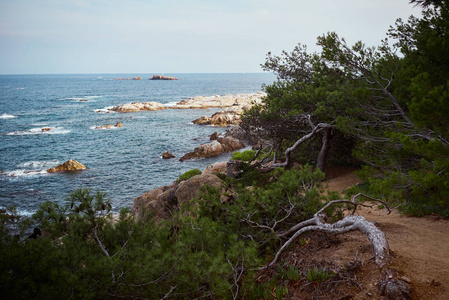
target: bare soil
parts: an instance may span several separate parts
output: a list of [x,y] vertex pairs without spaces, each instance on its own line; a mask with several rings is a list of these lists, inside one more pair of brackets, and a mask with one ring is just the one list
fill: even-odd
[[[374,262],[373,251],[367,237],[358,232],[350,232],[339,235],[335,235],[320,233],[311,233],[299,239],[291,250],[283,254],[280,265],[294,265],[300,270],[301,274],[300,280],[286,282],[288,293],[283,299],[386,299],[379,290],[379,280],[385,276]],[[449,299],[449,221],[434,216],[419,218],[403,216],[395,210],[389,214],[385,209],[363,207],[358,209],[357,214],[362,215],[386,233],[390,249],[391,262],[388,268],[396,271],[397,277],[411,285],[411,299]],[[327,186],[329,190],[341,192],[345,189],[362,181],[348,168],[332,169],[328,174]],[[312,283],[306,279],[307,271],[316,266],[328,270],[330,276],[325,281]],[[259,278],[260,282],[268,281],[278,270],[274,268],[270,270],[264,270]]]

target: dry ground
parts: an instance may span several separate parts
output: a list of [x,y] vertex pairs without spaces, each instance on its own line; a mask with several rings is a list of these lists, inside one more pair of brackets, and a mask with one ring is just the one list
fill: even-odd
[[[383,275],[374,262],[372,248],[367,238],[359,232],[352,232],[340,235],[335,235],[316,233],[310,233],[303,241],[308,241],[304,246],[297,242],[294,248],[283,254],[282,264],[294,265],[299,268],[302,273],[301,280],[288,282],[288,293],[283,299],[383,299],[379,291],[379,280]],[[405,281],[410,283],[412,299],[449,299],[449,221],[434,217],[418,218],[403,216],[397,211],[388,214],[385,209],[360,208],[357,212],[385,232],[389,243],[392,258],[390,268],[397,271],[399,277]],[[355,184],[360,183],[360,179],[355,175],[350,168],[339,168],[328,173],[327,186],[329,190],[340,191]],[[318,283],[311,283],[305,279],[305,272],[315,266],[328,269],[337,273],[324,282]],[[265,270],[260,277],[260,281],[265,281],[273,275],[277,270]]]

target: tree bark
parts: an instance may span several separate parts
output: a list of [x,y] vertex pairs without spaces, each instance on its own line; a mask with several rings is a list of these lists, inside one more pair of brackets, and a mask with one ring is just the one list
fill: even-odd
[[331,128],[327,128],[324,130],[324,134],[322,140],[322,146],[318,155],[317,160],[316,167],[322,171],[324,172],[325,166],[327,161],[328,153],[330,148]]

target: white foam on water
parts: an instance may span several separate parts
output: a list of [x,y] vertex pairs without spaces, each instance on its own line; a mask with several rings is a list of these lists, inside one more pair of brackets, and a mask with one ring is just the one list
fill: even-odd
[[110,106],[100,109],[95,109],[94,111],[98,113],[115,113],[117,112],[110,110],[115,106]]
[[29,177],[47,174],[49,173],[45,170],[36,170],[36,171],[21,169],[16,170],[2,173],[4,176],[9,177]]
[[121,128],[119,127],[115,127],[114,125],[109,128],[101,127],[106,125],[96,125],[94,126],[90,126],[89,128],[93,130],[113,130]]
[[18,116],[10,115],[5,113],[1,115],[0,118],[1,119],[8,119],[15,118]]
[[[28,130],[21,131],[17,131],[6,133],[6,135],[37,135],[42,134],[46,135],[53,134],[66,134],[71,132],[71,131],[62,127],[46,127],[42,128],[38,127],[39,128],[32,128]],[[49,130],[45,130],[44,128],[49,128],[51,129]]]
[[171,102],[163,104],[165,107],[171,107],[176,106],[178,102]]
[[19,168],[23,168],[42,169],[47,169],[51,167],[57,166],[57,165],[61,164],[61,162],[56,160],[53,160],[49,161],[30,161],[22,163],[18,165]]

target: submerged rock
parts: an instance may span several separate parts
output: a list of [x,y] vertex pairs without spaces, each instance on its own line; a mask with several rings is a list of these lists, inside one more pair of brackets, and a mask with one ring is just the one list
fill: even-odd
[[117,122],[116,125],[108,125],[96,126],[95,129],[104,129],[119,128],[123,127],[123,124],[121,122]]
[[88,169],[85,166],[75,160],[70,160],[66,162],[57,166],[58,167],[47,169],[46,171],[50,173],[57,172],[72,171],[76,171]]

